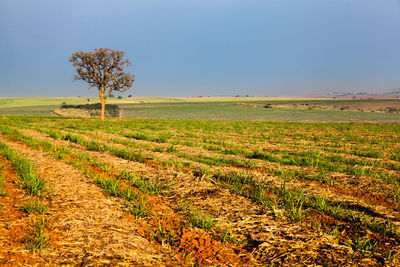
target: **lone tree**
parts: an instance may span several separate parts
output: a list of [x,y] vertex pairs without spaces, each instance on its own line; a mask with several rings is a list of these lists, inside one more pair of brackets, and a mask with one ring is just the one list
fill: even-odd
[[85,52],[83,51],[74,52],[69,60],[76,69],[76,75],[74,76],[74,80],[82,80],[89,83],[89,89],[96,86],[98,89],[101,102],[101,121],[104,121],[105,105],[107,99],[113,91],[125,92],[131,87],[135,79],[135,75],[125,72],[123,70],[131,64],[130,60],[124,59],[125,51],[114,50],[107,48],[97,48],[92,51]]

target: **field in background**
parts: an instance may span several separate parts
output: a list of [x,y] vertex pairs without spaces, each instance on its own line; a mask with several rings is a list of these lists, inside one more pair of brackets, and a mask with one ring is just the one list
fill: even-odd
[[[250,102],[257,101],[280,100],[295,100],[295,98],[278,98],[256,97],[211,97],[195,98],[154,97],[131,97],[133,98],[125,97],[120,99],[116,97],[107,99],[110,104],[133,103],[183,103],[187,102],[191,103],[212,102],[235,102],[239,101]],[[49,97],[47,98],[43,97],[41,98],[0,98],[0,106],[3,108],[15,107],[32,106],[60,106],[64,101],[68,104],[77,104],[94,103],[99,102],[99,97],[91,97],[87,98],[83,97]]]
[[[389,265],[398,266],[400,246],[400,125],[329,123],[306,123],[143,119],[111,119],[102,124],[96,119],[81,119],[41,117],[0,117],[0,147],[9,147],[32,164],[31,175],[36,174],[46,181],[47,193],[34,198],[48,204],[45,223],[41,228],[41,242],[46,235],[50,246],[37,255],[23,249],[14,254],[26,258],[34,254],[38,261],[45,259],[50,263],[85,264],[93,265],[122,263],[141,265],[255,265],[259,264],[316,265]],[[16,173],[20,165],[13,165],[12,156],[0,158],[8,173]],[[9,205],[24,206],[23,196],[13,201],[4,201],[6,219]],[[7,192],[18,184],[8,178],[2,183]],[[12,234],[21,249],[29,244],[16,237],[18,233],[25,235],[22,230]],[[31,215],[20,215],[21,220],[29,220]],[[8,228],[1,226],[1,232],[8,234]],[[2,155],[13,154],[3,149]],[[32,231],[27,223],[26,232]]]
[[[144,97],[146,98],[109,98],[108,104],[118,104],[123,111],[122,116],[128,118],[164,118],[187,119],[226,120],[252,120],[275,121],[295,121],[360,122],[391,123],[400,123],[400,99],[374,99],[352,100],[314,99],[264,98],[242,97],[161,98]],[[0,114],[7,115],[19,115],[52,116],[52,111],[60,107],[62,103],[75,104],[97,103],[99,98],[4,98],[0,99]],[[273,108],[265,108],[261,106],[271,104]],[[391,109],[396,112],[383,112]],[[379,112],[369,112],[375,109]]]

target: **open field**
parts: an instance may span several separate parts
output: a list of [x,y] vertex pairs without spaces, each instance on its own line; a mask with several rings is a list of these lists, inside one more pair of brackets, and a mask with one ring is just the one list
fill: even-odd
[[391,124],[255,122],[247,121],[216,121],[157,119],[111,119],[102,124],[98,120],[48,117],[25,117],[3,116],[0,121],[0,194],[1,237],[0,263],[111,265],[120,264],[153,265],[234,265],[243,266],[266,265],[290,265],[399,266],[400,260],[400,125]]
[[[118,104],[122,111],[122,116],[126,118],[151,118],[184,119],[227,120],[248,120],[271,121],[350,122],[400,123],[400,99],[366,99],[360,100],[306,99],[235,97],[175,98],[148,98],[109,98],[108,104]],[[62,103],[77,104],[98,103],[98,98],[78,98],[1,98],[0,103],[0,114],[9,115],[51,116],[53,111],[60,107]],[[269,104],[273,108],[263,108]]]
[[[289,101],[308,100],[306,99],[299,98],[269,97],[214,97],[191,98],[177,97],[131,97],[133,98],[125,97],[120,99],[116,97],[112,98],[108,98],[107,103],[114,104],[121,104],[126,103],[130,104],[149,103],[187,103],[232,102],[254,102],[274,100],[277,101]],[[84,104],[88,102],[99,102],[99,97],[88,97],[90,98],[82,97],[40,97],[24,98],[0,98],[0,105],[2,108],[21,107],[46,106],[60,106],[63,102],[67,102],[69,104]]]
[[244,106],[233,103],[191,103],[189,104],[169,104],[146,105],[142,104],[136,105],[120,105],[123,111],[123,116],[127,118],[154,118],[177,119],[192,119],[215,120],[246,120],[269,121],[316,122],[364,122],[387,123],[400,123],[400,114],[394,113],[383,113],[352,111],[328,110],[315,110],[286,108],[265,108]]

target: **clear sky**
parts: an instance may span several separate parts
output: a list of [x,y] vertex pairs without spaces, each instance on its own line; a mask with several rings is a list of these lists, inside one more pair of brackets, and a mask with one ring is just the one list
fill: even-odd
[[103,47],[124,50],[133,64],[128,71],[136,74],[135,86],[126,93],[136,96],[208,96],[246,94],[257,96],[286,95],[341,91],[370,91],[400,88],[400,0],[124,0],[0,0],[0,97],[19,96],[97,96],[95,88],[88,91],[86,82],[72,80],[74,70],[68,59],[74,51]]

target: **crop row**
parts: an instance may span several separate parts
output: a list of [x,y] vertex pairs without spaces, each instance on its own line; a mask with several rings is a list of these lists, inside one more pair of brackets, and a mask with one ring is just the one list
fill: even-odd
[[[47,232],[49,228],[47,216],[47,204],[45,203],[46,199],[45,181],[40,177],[36,173],[33,169],[33,165],[25,158],[18,154],[4,143],[0,141],[0,154],[10,161],[13,167],[18,175],[19,181],[17,181],[30,197],[29,200],[23,203],[12,203],[14,204],[21,205],[21,209],[28,214],[32,214],[34,216],[30,220],[30,226],[27,227],[25,235],[27,236],[26,243],[27,248],[33,251],[41,250],[51,245]],[[0,167],[0,196],[6,196],[5,184],[3,177],[3,169]]]

